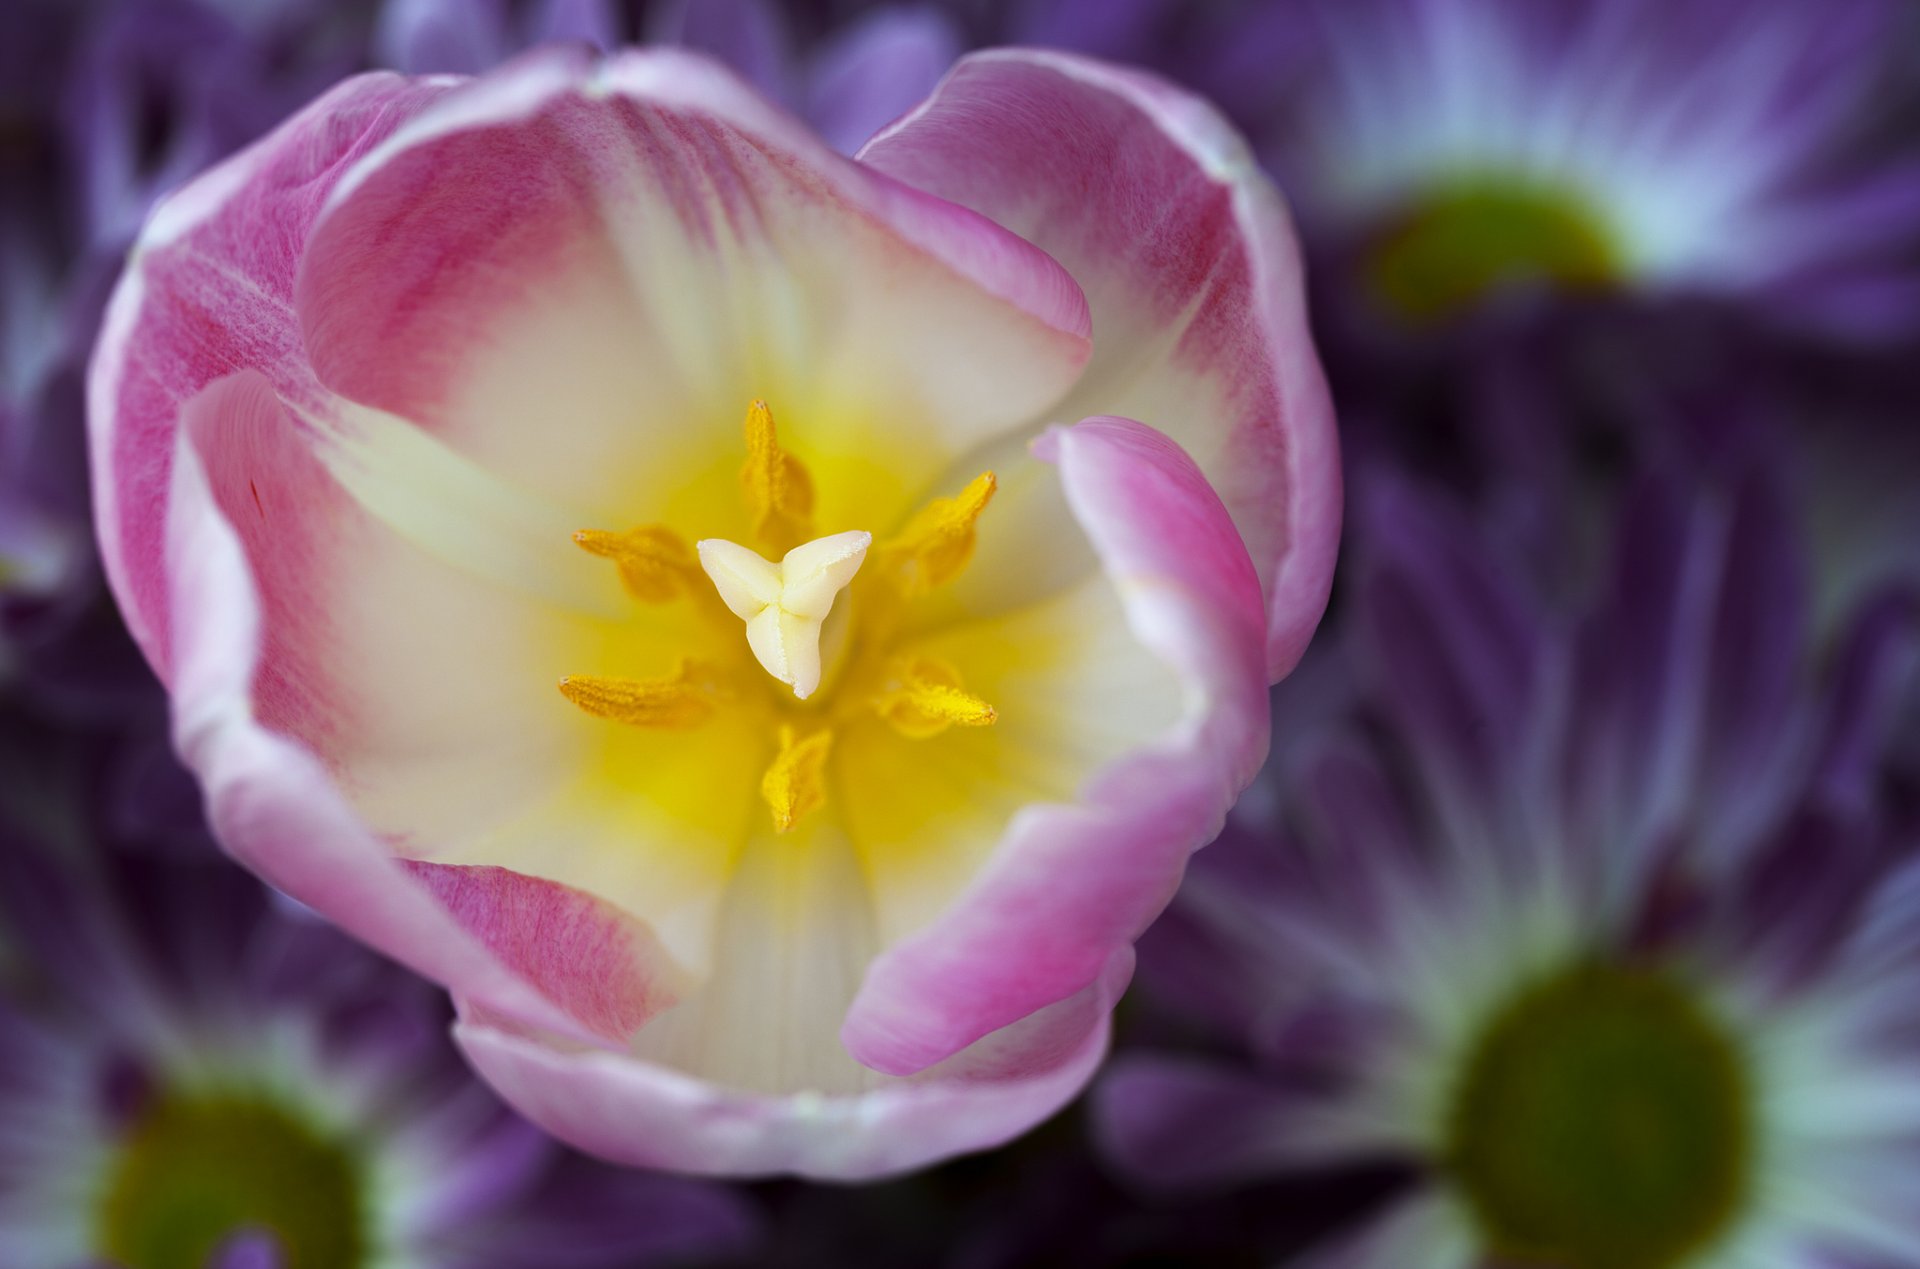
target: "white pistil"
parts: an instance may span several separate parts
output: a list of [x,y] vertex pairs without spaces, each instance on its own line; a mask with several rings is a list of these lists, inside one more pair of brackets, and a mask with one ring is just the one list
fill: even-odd
[[729,609],[745,621],[749,645],[760,664],[773,676],[792,687],[797,698],[806,699],[819,685],[822,673],[821,628],[839,592],[848,585],[861,566],[873,538],[865,531],[852,531],[827,536],[795,547],[776,565],[750,549],[719,538],[697,542],[699,562]]

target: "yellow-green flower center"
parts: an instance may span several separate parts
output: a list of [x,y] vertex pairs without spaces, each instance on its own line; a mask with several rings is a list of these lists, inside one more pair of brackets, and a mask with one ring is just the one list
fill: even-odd
[[1480,179],[1451,184],[1427,194],[1386,227],[1370,253],[1366,276],[1372,292],[1388,308],[1418,325],[1441,321],[1471,309],[1493,291],[1516,284],[1540,283],[1572,291],[1602,290],[1619,280],[1622,270],[1618,249],[1605,225],[1581,199],[1562,190],[1510,180]]
[[1662,1269],[1707,1246],[1727,1228],[1750,1184],[1753,1098],[1745,1062],[1724,1028],[1681,983],[1654,972],[1584,964],[1527,988],[1493,1016],[1470,1053],[1450,1111],[1446,1163],[1494,1256],[1573,1269]]
[[806,465],[781,445],[769,406],[757,399],[748,407],[739,484],[754,532],[751,546],[715,537],[696,539],[657,522],[619,533],[587,528],[574,534],[577,546],[614,563],[629,594],[646,606],[688,602],[716,624],[715,636],[681,660],[675,672],[651,680],[572,674],[560,681],[560,693],[590,715],[642,728],[684,730],[702,727],[723,711],[756,719],[768,753],[759,789],[776,830],[783,834],[825,803],[834,736],[856,719],[877,718],[903,738],[923,741],[954,727],[990,727],[999,717],[991,704],[966,690],[960,671],[938,658],[905,654],[894,645],[907,606],[964,571],[974,551],[977,523],[998,488],[993,472],[983,472],[951,496],[935,497],[886,539],[852,526],[823,534],[816,521],[814,483]]
[[328,1136],[264,1097],[246,1095],[190,1096],[171,1094],[158,1097],[135,1123],[108,1175],[99,1211],[100,1249],[108,1259],[132,1269],[200,1269],[221,1245],[243,1230],[271,1234],[288,1269],[350,1269],[366,1260],[368,1215],[364,1203],[360,1158],[350,1142]]

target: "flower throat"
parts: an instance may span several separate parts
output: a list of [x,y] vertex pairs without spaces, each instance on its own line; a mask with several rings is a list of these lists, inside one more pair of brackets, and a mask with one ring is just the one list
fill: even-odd
[[[583,529],[573,536],[580,548],[614,562],[628,595],[643,604],[689,603],[698,606],[716,627],[709,655],[688,655],[671,674],[650,680],[569,675],[558,683],[563,696],[588,714],[628,726],[674,729],[699,728],[724,708],[764,715],[771,748],[759,789],[777,832],[786,833],[825,804],[834,729],[858,714],[878,717],[904,738],[925,741],[953,727],[989,727],[999,716],[992,705],[967,691],[957,668],[933,657],[887,655],[908,604],[961,574],[974,554],[977,522],[998,489],[993,472],[983,472],[952,497],[936,497],[878,545],[869,531],[854,528],[821,535],[815,521],[813,480],[805,465],[781,445],[770,407],[756,399],[747,409],[740,486],[755,546],[712,537],[693,542],[666,525],[648,524],[623,532]],[[765,676],[756,676],[739,654],[744,648]]]

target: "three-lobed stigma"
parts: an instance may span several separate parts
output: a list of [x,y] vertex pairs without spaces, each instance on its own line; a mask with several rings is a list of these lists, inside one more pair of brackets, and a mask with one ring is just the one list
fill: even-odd
[[824,623],[839,593],[850,583],[864,561],[873,536],[865,531],[848,531],[807,542],[788,551],[777,565],[749,549],[723,539],[706,539],[696,544],[700,564],[729,610],[745,622],[748,644],[762,667],[777,680],[790,685],[797,699],[806,700],[819,686],[823,670],[820,644]]

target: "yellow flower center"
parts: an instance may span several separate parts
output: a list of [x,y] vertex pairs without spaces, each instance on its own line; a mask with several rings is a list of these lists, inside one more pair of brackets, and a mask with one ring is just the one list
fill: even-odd
[[997,490],[995,475],[985,471],[954,496],[935,498],[876,548],[871,532],[853,528],[816,536],[813,481],[803,462],[781,447],[769,406],[756,399],[747,410],[741,486],[756,546],[711,537],[694,543],[666,525],[650,524],[622,532],[587,529],[573,535],[581,549],[614,562],[626,591],[642,605],[696,605],[714,630],[711,646],[684,657],[673,674],[652,680],[568,675],[558,683],[562,695],[589,715],[632,727],[698,729],[726,709],[762,716],[774,751],[759,786],[776,830],[784,833],[825,804],[834,730],[857,713],[877,716],[903,737],[927,741],[954,727],[988,726],[997,720],[995,707],[967,691],[957,668],[935,657],[892,652],[906,606],[961,574],[974,552],[977,521]]

